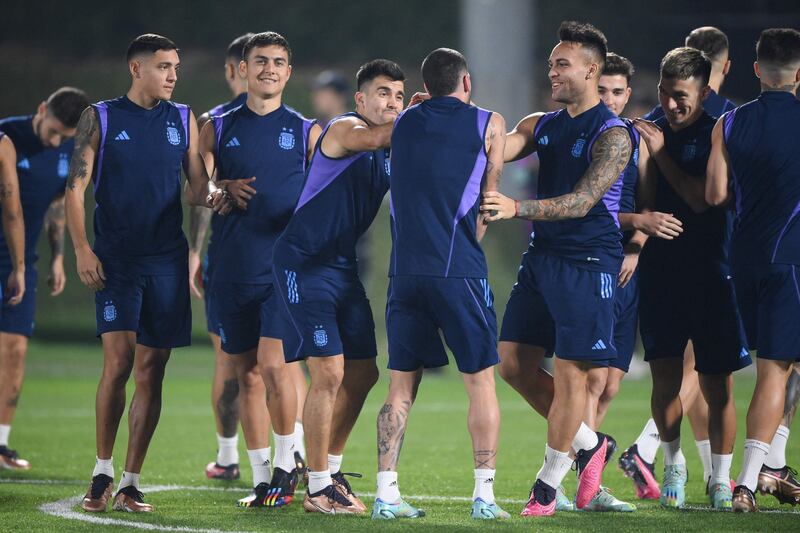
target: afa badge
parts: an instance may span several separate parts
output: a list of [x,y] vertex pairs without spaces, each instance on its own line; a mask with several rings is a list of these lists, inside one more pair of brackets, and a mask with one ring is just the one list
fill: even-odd
[[576,158],[580,157],[583,151],[586,141],[584,138],[578,138],[575,142],[571,150],[571,155]]
[[693,160],[696,156],[697,148],[695,144],[688,144],[683,147],[682,154],[682,158],[681,156],[683,162],[688,162]]
[[318,347],[323,347],[327,345],[328,341],[328,337],[325,329],[318,325],[314,332],[313,340],[315,345]]
[[103,312],[103,317],[106,322],[113,322],[117,317],[117,311],[115,306],[112,301],[106,301],[104,305]]
[[170,144],[176,146],[180,144],[181,138],[179,130],[175,127],[175,123],[169,122],[167,124],[166,133],[167,139]]
[[291,150],[295,145],[295,136],[292,129],[282,128],[282,131],[279,136],[278,143],[279,147],[285,150]]
[[69,156],[65,153],[60,153],[57,169],[57,173],[60,179],[66,178],[68,174],[69,166]]

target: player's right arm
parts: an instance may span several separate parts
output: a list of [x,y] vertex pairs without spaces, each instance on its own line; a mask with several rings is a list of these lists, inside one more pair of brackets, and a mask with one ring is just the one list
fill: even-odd
[[723,128],[723,118],[720,118],[712,131],[712,144],[707,166],[705,190],[705,198],[709,205],[714,206],[720,206],[725,204],[731,199],[730,182],[730,168],[728,154],[725,144]]
[[[500,183],[504,162],[504,155],[506,140],[506,126],[504,118],[499,113],[493,112],[489,120],[485,135],[484,143],[486,148],[487,158],[486,169],[482,183],[481,192],[494,191],[499,190]],[[479,212],[476,228],[477,238],[480,242],[485,234],[487,227],[484,213]]]
[[96,155],[99,149],[100,137],[99,125],[94,109],[90,106],[84,110],[78,123],[74,149],[71,161],[65,194],[65,203],[67,227],[76,253],[78,274],[81,282],[96,291],[104,287],[105,274],[101,263],[92,250],[86,234],[84,195],[92,176]]
[[329,128],[322,141],[322,149],[325,155],[332,158],[344,157],[354,153],[379,150],[390,146],[394,122],[390,122],[379,126],[370,126],[362,120],[356,117],[345,117],[334,122]]
[[507,133],[504,151],[504,161],[508,162],[520,160],[536,151],[537,146],[534,137],[534,132],[539,120],[546,113],[538,112],[527,116],[520,121],[512,131]]
[[12,140],[7,136],[3,136],[0,140],[0,207],[2,211],[2,223],[4,235],[8,246],[13,268],[6,283],[11,294],[8,301],[9,305],[16,305],[21,302],[25,289],[25,233],[23,215],[20,199],[19,184],[16,168],[16,153]]

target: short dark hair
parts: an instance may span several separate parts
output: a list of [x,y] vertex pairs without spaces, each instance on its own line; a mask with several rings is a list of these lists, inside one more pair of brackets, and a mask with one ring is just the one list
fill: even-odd
[[238,61],[241,61],[243,57],[243,51],[246,44],[254,34],[252,32],[248,32],[234,39],[228,46],[226,54],[226,60],[231,59]]
[[780,67],[784,67],[793,66],[800,63],[800,32],[794,29],[788,28],[770,28],[762,31],[756,46],[757,62],[765,64]]
[[89,101],[86,94],[82,90],[72,87],[62,87],[49,96],[46,102],[46,108],[49,113],[68,128],[75,128],[83,111],[89,106]]
[[283,48],[287,52],[289,64],[292,62],[292,52],[289,44],[285,37],[275,32],[270,31],[253,34],[244,45],[242,52],[242,59],[246,60],[251,50],[257,47],[278,46]]
[[147,53],[152,54],[161,50],[178,50],[177,45],[171,40],[158,34],[144,34],[135,38],[129,45],[126,56],[126,61],[130,61],[134,57],[140,54]]
[[596,56],[595,58],[600,66],[601,70],[607,54],[607,40],[604,34],[597,28],[591,24],[574,21],[563,21],[560,26],[558,32],[558,37],[561,41],[577,43],[590,50]]
[[423,81],[431,96],[443,96],[453,93],[456,89],[463,76],[467,71],[467,63],[465,57],[456,50],[448,48],[438,48],[430,53],[423,61],[421,71]]
[[608,52],[606,58],[601,75],[623,75],[629,83],[635,71],[634,67],[631,61],[624,57],[612,52]]
[[706,26],[693,29],[685,39],[685,46],[697,49],[703,52],[713,61],[719,60],[723,54],[728,52],[729,48],[729,42],[726,34],[717,28],[712,26]]
[[404,73],[397,63],[386,59],[375,59],[364,64],[359,68],[356,75],[357,85],[357,90],[361,90],[363,85],[380,76],[384,76],[393,81],[404,81],[405,77]]
[[660,70],[661,77],[665,79],[674,79],[685,80],[693,77],[697,78],[701,81],[702,87],[708,85],[712,66],[711,61],[707,55],[698,49],[689,47],[679,47],[668,52],[661,61]]

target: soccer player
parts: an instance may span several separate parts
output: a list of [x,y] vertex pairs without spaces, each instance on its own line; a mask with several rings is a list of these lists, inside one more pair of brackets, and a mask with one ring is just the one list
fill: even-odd
[[[613,341],[615,287],[623,258],[617,213],[622,184],[621,173],[632,157],[632,138],[626,125],[605,106],[598,95],[598,84],[607,52],[606,36],[589,24],[563,21],[558,32],[559,40],[549,57],[552,98],[567,107],[553,113],[536,113],[524,118],[508,136],[505,151],[505,161],[520,159],[536,151],[540,160],[538,200],[516,201],[497,192],[486,192],[481,210],[489,213],[488,221],[517,218],[535,221],[531,245],[523,257],[517,283],[512,290],[500,333],[500,373],[537,411],[549,419],[545,463],[537,475],[523,516],[551,515],[555,512],[557,488],[572,465],[571,449],[575,449],[579,479],[576,506],[583,510],[599,490],[609,439],[582,423],[587,401],[587,374],[593,366],[608,366],[617,356]],[[548,387],[542,385],[540,365],[545,354],[556,353],[554,378]]]
[[[232,359],[223,352],[220,346],[218,322],[211,313],[210,296],[207,290],[211,274],[211,265],[215,260],[209,253],[204,264],[201,255],[207,231],[212,219],[212,210],[202,206],[192,206],[189,210],[189,253],[188,258],[190,291],[197,298],[204,298],[207,328],[215,354],[215,364],[212,385],[212,409],[215,418],[217,445],[217,458],[205,467],[206,477],[213,479],[235,480],[239,478],[238,434],[237,429],[239,418],[239,387]],[[215,107],[198,117],[198,127],[202,132],[202,127],[209,119],[241,106],[246,100],[247,83],[240,73],[239,66],[244,45],[253,34],[248,32],[234,39],[228,47],[224,66],[225,78],[233,99]],[[204,294],[199,291],[206,289]]]
[[[0,131],[7,136],[6,140],[16,159],[16,175],[3,178],[11,182],[19,175],[19,187],[4,184],[6,193],[21,201],[25,226],[25,266],[18,271],[25,273],[25,291],[19,304],[5,305],[0,318],[0,468],[29,469],[31,464],[8,447],[9,432],[21,391],[29,338],[33,332],[38,274],[35,265],[38,258],[36,245],[43,226],[47,231],[51,252],[48,281],[51,296],[57,296],[64,290],[65,278],[63,264],[64,220],[64,188],[73,147],[72,139],[80,114],[88,105],[87,97],[81,90],[64,86],[39,105],[36,114],[9,118],[0,121]],[[16,243],[8,243],[0,234],[0,280],[6,280],[18,270],[14,259]],[[16,216],[13,207],[9,207],[9,216]]]
[[393,122],[403,108],[405,75],[396,63],[379,58],[362,65],[357,74],[356,112],[342,115],[329,122],[316,145],[303,190],[292,217],[274,248],[273,270],[274,282],[282,303],[282,339],[287,363],[306,358],[312,381],[304,409],[309,480],[303,507],[308,511],[329,514],[366,512],[366,507],[353,492],[341,471],[342,456],[346,441],[369,391],[379,378],[376,363],[377,350],[371,309],[357,271],[356,243],[373,221],[389,186],[389,145]]
[[[272,280],[272,256],[274,243],[286,226],[303,188],[306,164],[322,128],[282,103],[282,94],[291,74],[291,49],[285,38],[274,31],[254,34],[243,46],[240,69],[247,82],[247,98],[243,105],[219,116],[212,116],[201,132],[200,151],[208,167],[224,180],[252,176],[244,193],[248,202],[246,210],[237,209],[222,219],[215,214],[215,231],[210,247],[212,278],[209,286],[211,315],[217,319],[222,351],[232,358],[240,393],[241,419],[253,474],[254,493],[238,502],[244,507],[283,506],[291,501],[297,481],[295,457],[296,392],[285,362],[275,315],[280,305]],[[276,449],[274,471],[270,472],[272,459],[269,444],[269,420],[274,425]]]
[[496,320],[486,261],[479,243],[487,227],[478,212],[481,190],[496,190],[502,173],[506,123],[501,115],[470,105],[472,84],[464,56],[456,50],[440,48],[431,52],[422,63],[421,74],[429,99],[406,110],[396,122],[392,139],[391,212],[393,243],[386,315],[391,378],[388,396],[377,418],[378,465],[377,490],[372,519],[416,518],[425,514],[402,499],[397,482],[397,467],[407,422],[424,369],[449,364],[440,337],[441,331],[455,358],[470,400],[468,428],[473,442],[475,484],[471,517],[481,519],[510,518],[496,503],[493,490],[499,435],[500,413],[495,391],[494,367],[499,361],[496,348]]
[[[185,167],[189,184],[187,195],[190,203],[210,205],[225,211],[230,209],[229,193],[217,188],[208,178],[198,150],[198,133],[195,119],[188,106],[169,102],[177,80],[179,61],[176,45],[169,39],[152,33],[136,37],[127,48],[127,63],[133,81],[126,95],[86,107],[79,120],[66,191],[67,223],[77,257],[77,268],[81,281],[95,292],[97,332],[103,343],[104,365],[96,400],[97,459],[90,486],[81,505],[88,512],[105,512],[112,491],[113,475],[112,451],[119,423],[125,407],[125,385],[133,370],[136,387],[128,414],[129,426],[128,454],[113,506],[116,511],[151,512],[153,508],[138,489],[141,468],[160,415],[162,383],[171,348],[189,345],[191,323],[186,240],[182,232],[181,167]],[[85,227],[84,192],[93,176],[96,207],[94,212],[95,246],[88,243]]]
[[709,208],[704,195],[707,163],[714,119],[703,110],[702,102],[707,93],[711,62],[703,52],[685,46],[668,52],[660,63],[659,100],[667,115],[654,122],[638,119],[634,123],[647,145],[651,158],[646,173],[655,179],[653,206],[660,211],[672,213],[684,223],[682,237],[673,241],[655,240],[643,250],[640,262],[640,328],[646,359],[651,367],[653,386],[651,404],[664,455],[664,477],[660,497],[661,506],[681,508],[685,503],[686,463],[680,444],[680,426],[683,414],[680,392],[683,376],[683,356],[689,339],[693,344],[701,392],[709,407],[709,434],[712,457],[712,474],[709,486],[709,497],[715,509],[731,509],[730,467],[736,429],[736,417],[732,387],[732,372],[751,364],[744,344],[728,262],[728,252],[731,218],[725,210]]
[[[712,70],[709,79],[709,91],[702,104],[705,111],[714,118],[718,118],[724,113],[736,107],[734,103],[718,94],[730,69],[731,63],[729,56],[729,42],[725,33],[715,27],[706,26],[693,29],[685,39],[685,46],[697,49],[705,53],[712,62]],[[654,121],[664,116],[664,111],[660,103],[650,111],[644,118],[648,120]]]
[[[709,158],[705,197],[710,205],[734,204],[736,223],[731,242],[731,262],[737,297],[749,345],[758,355],[756,385],[748,412],[743,465],[733,493],[733,510],[739,512],[757,511],[755,496],[759,475],[782,417],[785,403],[785,389],[794,362],[800,361],[800,294],[798,290],[800,263],[800,163],[797,156],[797,124],[800,119],[800,104],[795,95],[800,83],[800,31],[786,28],[772,28],[761,32],[756,49],[755,73],[760,81],[762,92],[757,99],[723,115],[713,128],[711,154]],[[796,502],[800,492],[796,487],[783,494]]]

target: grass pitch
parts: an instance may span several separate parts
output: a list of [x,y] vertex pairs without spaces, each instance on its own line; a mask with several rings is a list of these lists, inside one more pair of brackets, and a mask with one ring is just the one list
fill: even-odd
[[[689,462],[688,511],[664,511],[654,502],[636,502],[639,511],[630,514],[562,513],[550,518],[524,519],[518,516],[543,455],[546,425],[509,387],[497,379],[503,419],[495,489],[500,503],[514,518],[504,523],[479,523],[469,518],[472,477],[471,448],[466,426],[467,400],[457,373],[451,371],[425,378],[411,415],[400,464],[400,488],[408,500],[428,511],[424,519],[392,523],[374,523],[367,517],[329,517],[304,513],[298,501],[283,509],[237,509],[234,502],[249,491],[250,474],[243,439],[239,440],[243,480],[231,483],[214,483],[204,478],[204,465],[215,458],[214,426],[210,407],[210,380],[214,358],[209,346],[200,346],[175,351],[168,368],[162,417],[142,473],[143,490],[157,511],[148,516],[113,513],[100,514],[101,523],[84,523],[76,499],[86,491],[94,459],[94,398],[102,358],[99,344],[83,345],[32,342],[24,391],[10,441],[34,466],[30,472],[0,471],[0,531],[119,531],[137,527],[165,531],[329,531],[335,527],[348,530],[405,529],[451,531],[482,528],[551,531],[575,530],[620,531],[800,531],[800,508],[781,506],[770,496],[759,496],[759,504],[765,512],[747,516],[709,511],[702,481],[702,470],[687,422],[684,428],[684,450]],[[346,450],[343,470],[364,473],[364,478],[351,481],[358,494],[374,493],[376,465],[375,418],[386,393],[388,378],[384,376],[371,394]],[[603,428],[624,448],[637,436],[649,413],[650,379],[626,381]],[[740,468],[745,412],[753,386],[752,374],[738,378],[736,392],[740,423],[733,469],[736,474]],[[620,499],[635,500],[632,484],[616,467],[616,454],[603,479]],[[117,481],[121,474],[127,438],[125,419],[114,452]],[[792,436],[788,452],[789,464],[800,465],[800,439]],[[571,473],[564,482],[569,495],[575,491],[575,478]],[[659,456],[657,470],[660,479],[662,461]],[[379,366],[385,366],[385,355],[379,358]]]

